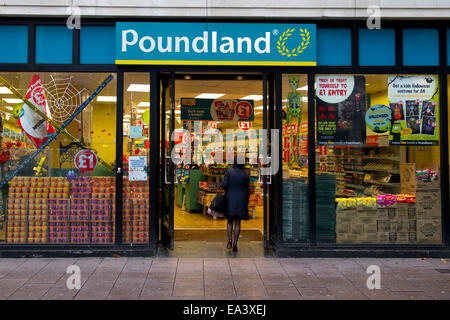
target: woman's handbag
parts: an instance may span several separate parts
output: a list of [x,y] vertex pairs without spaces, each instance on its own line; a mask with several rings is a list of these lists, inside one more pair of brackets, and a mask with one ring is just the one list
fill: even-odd
[[217,193],[216,195],[209,206],[210,209],[219,213],[224,214],[225,214],[226,210],[226,197],[225,193]]

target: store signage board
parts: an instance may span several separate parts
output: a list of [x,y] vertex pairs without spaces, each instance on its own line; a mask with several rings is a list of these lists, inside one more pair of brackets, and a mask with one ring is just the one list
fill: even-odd
[[316,24],[229,23],[162,22],[116,22],[116,64],[167,65],[192,65],[277,66],[316,66]]
[[216,99],[181,98],[181,120],[194,121],[198,120],[219,121],[254,121],[254,104],[253,100]]
[[413,76],[390,76],[388,80],[389,85],[388,90],[389,106],[392,113],[392,122],[389,134],[389,141],[390,145],[439,145],[439,107],[438,78],[435,76]]

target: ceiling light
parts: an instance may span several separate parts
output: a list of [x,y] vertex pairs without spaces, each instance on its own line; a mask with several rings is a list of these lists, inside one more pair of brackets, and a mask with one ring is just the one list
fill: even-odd
[[142,101],[144,102],[141,102],[136,106],[141,107],[150,107],[150,102]]
[[139,109],[135,112],[140,113],[144,113],[146,109]]
[[11,104],[16,104],[24,102],[20,99],[8,98],[3,98],[4,101]]
[[240,75],[235,78],[238,80],[243,80],[243,76]]
[[206,93],[202,93],[194,98],[199,99],[216,99],[225,95],[226,94],[222,94]]
[[0,94],[12,94],[12,93],[8,88],[4,87],[0,87]]
[[304,91],[308,90],[308,86],[306,85],[302,87],[295,89],[298,91]]
[[189,80],[191,79],[191,76],[190,75],[186,75],[185,74],[184,79]]
[[261,95],[249,95],[247,96],[239,99],[244,100],[251,100],[258,101],[263,99],[263,96]]
[[97,102],[115,102],[117,101],[117,97],[115,96],[98,96],[97,98]]
[[130,84],[130,85],[127,90],[127,91],[132,92],[150,92],[150,85],[148,84]]
[[181,111],[179,110],[175,110],[175,112],[173,113],[177,114],[181,114]]
[[259,106],[257,107],[253,108],[256,110],[262,110],[263,108],[263,106]]

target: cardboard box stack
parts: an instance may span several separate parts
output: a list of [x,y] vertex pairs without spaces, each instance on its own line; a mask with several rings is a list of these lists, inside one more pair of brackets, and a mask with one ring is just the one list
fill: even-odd
[[416,242],[416,207],[412,196],[406,197],[399,195],[380,195],[377,197],[343,198],[337,199],[338,202],[336,216],[336,238],[338,243],[395,243],[399,244]]
[[417,243],[416,224],[416,204],[413,202],[406,202],[399,198],[398,201],[389,205],[383,206],[378,205],[377,214],[378,243],[404,244],[411,243]]
[[135,243],[148,243],[149,239],[149,201],[148,197],[149,191],[149,186],[147,181],[130,181],[124,176],[123,189],[123,228],[124,242]]
[[441,210],[441,195],[439,178],[436,173],[437,178],[431,181],[429,179],[421,180],[417,180],[416,191],[417,215],[417,242],[425,244],[438,244],[442,243]]

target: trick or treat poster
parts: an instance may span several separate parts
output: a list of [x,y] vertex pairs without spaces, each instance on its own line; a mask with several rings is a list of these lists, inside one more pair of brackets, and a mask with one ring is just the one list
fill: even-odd
[[358,145],[366,145],[366,126],[365,121],[366,103],[365,80],[364,76],[340,75],[321,75],[316,77],[316,110],[317,132],[317,141],[319,145],[335,145],[339,146]]
[[389,76],[388,81],[388,93],[389,107],[392,113],[391,122],[389,133],[389,145],[439,145],[439,107],[438,78],[435,76],[414,76]]

